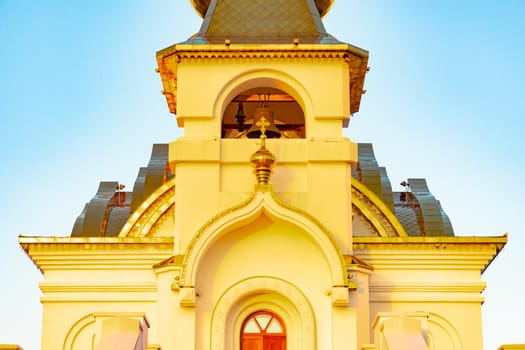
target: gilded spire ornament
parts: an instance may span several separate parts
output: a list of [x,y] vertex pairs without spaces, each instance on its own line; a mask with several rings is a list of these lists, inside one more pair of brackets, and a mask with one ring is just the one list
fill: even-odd
[[254,169],[254,174],[256,175],[258,188],[263,189],[268,187],[270,178],[274,168],[276,161],[276,157],[267,149],[265,144],[266,138],[266,128],[272,124],[262,116],[256,124],[259,128],[261,133],[260,137],[261,143],[260,148],[250,157],[250,161]]

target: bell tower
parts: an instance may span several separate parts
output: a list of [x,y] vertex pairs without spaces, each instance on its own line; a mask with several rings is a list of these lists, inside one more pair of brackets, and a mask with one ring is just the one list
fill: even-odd
[[158,66],[168,107],[171,113],[175,114],[178,125],[184,129],[184,136],[170,144],[169,159],[171,169],[176,175],[176,199],[175,250],[181,253],[185,250],[196,230],[223,208],[234,204],[252,191],[254,183],[249,162],[250,157],[260,145],[257,121],[263,114],[272,124],[266,128],[267,147],[278,158],[271,184],[277,197],[290,206],[301,209],[317,218],[334,236],[343,253],[351,254],[351,212],[350,167],[357,159],[357,145],[342,136],[342,128],[348,126],[350,115],[358,111],[362,93],[368,58],[367,51],[339,41],[325,31],[322,18],[330,9],[334,0],[192,0],[192,4],[203,20],[200,30],[186,41],[157,52]]

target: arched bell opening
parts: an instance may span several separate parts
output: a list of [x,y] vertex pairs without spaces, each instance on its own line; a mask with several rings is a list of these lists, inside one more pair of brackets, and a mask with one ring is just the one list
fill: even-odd
[[265,129],[265,133],[268,138],[305,138],[306,134],[304,113],[300,105],[291,95],[284,91],[276,88],[266,87],[259,87],[246,90],[235,96],[226,107],[222,117],[221,134],[223,138],[259,138],[261,134],[262,119],[264,119]]

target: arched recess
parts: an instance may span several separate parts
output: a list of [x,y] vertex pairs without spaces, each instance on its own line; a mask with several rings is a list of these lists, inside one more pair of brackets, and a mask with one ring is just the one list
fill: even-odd
[[288,349],[297,349],[312,350],[316,348],[316,323],[312,307],[299,288],[284,280],[272,277],[258,276],[240,281],[229,288],[222,294],[215,306],[211,320],[211,345],[214,350],[235,349],[240,349],[240,334],[243,321],[251,314],[258,311],[265,310],[275,313],[281,317],[287,329],[287,337]]
[[[135,322],[145,322],[148,329],[147,321],[143,312],[94,312],[86,315],[75,321],[68,331],[64,339],[62,350],[89,349],[95,349],[95,344],[101,341],[105,335],[103,329],[102,323],[108,320],[118,320],[119,323],[122,320],[135,320]],[[131,337],[131,342],[133,342],[141,336],[141,328],[137,328],[136,333],[127,333],[127,335]]]
[[192,287],[196,285],[197,271],[207,252],[222,236],[237,228],[246,226],[253,222],[263,214],[274,220],[281,220],[293,225],[310,236],[324,256],[330,269],[330,278],[333,286],[347,286],[347,278],[345,261],[333,238],[326,228],[310,215],[295,208],[288,207],[278,201],[272,191],[261,192],[256,191],[246,201],[235,207],[227,209],[212,219],[199,230],[190,243],[185,253],[181,273],[181,286]]
[[[173,178],[153,192],[132,214],[122,229],[119,235],[121,237],[144,237],[149,235],[151,229],[169,210],[173,210],[175,203],[175,178]],[[399,221],[395,216],[382,202],[377,196],[364,185],[357,180],[352,179],[352,206],[354,210],[365,218],[379,236],[407,236],[407,233]]]
[[71,327],[67,333],[64,341],[62,349],[65,350],[73,350],[79,344],[85,344],[86,340],[90,340],[91,345],[94,345],[94,341],[95,329],[96,318],[94,314],[88,314],[75,322]]
[[445,318],[435,313],[430,312],[428,319],[428,338],[430,349],[440,349],[459,350],[463,350],[463,345],[459,333],[452,323]]
[[372,229],[376,232],[378,236],[385,237],[391,236],[396,237],[396,236],[403,237],[408,236],[404,228],[397,218],[378,196],[358,180],[352,178],[351,182],[352,198],[352,208],[355,214],[361,215],[369,224]]
[[173,206],[175,205],[175,177],[174,177],[158,188],[147,198],[140,205],[131,215],[119,233],[119,237],[144,237],[149,236],[150,232],[153,227],[168,210],[173,210]]
[[263,95],[265,91],[280,91],[285,93],[291,97],[302,109],[306,131],[309,129],[309,116],[313,115],[313,104],[312,100],[304,86],[292,76],[285,72],[273,69],[258,69],[256,70],[249,70],[241,73],[226,83],[218,95],[214,105],[214,115],[218,117],[219,123],[218,127],[222,129],[222,119],[225,114],[228,107],[237,97],[245,92],[253,93],[262,88],[268,89],[262,91]]
[[[175,178],[173,178],[153,192],[132,214],[122,229],[119,235],[121,237],[144,237],[149,235],[151,229],[160,219],[164,215],[175,206]],[[357,180],[352,179],[352,206],[354,211],[363,216],[374,230],[380,236],[407,236],[407,233],[399,221],[395,216],[371,190]]]

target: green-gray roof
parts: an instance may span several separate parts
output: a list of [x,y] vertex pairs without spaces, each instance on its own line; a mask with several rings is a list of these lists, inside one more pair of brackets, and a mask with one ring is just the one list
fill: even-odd
[[199,32],[190,38],[187,42],[196,43],[224,43],[226,39],[233,43],[292,43],[296,40],[301,43],[323,43],[336,42],[338,41],[327,33],[321,20],[319,9],[327,11],[332,1],[296,0],[211,0]]
[[[372,144],[363,143],[358,145],[358,163],[353,166],[353,177],[360,181],[379,197],[394,214],[410,236],[453,236],[454,232],[449,219],[438,200],[433,196],[428,187],[425,179],[408,178],[407,182],[407,191],[393,192],[390,181],[384,168],[379,166],[374,154]],[[95,196],[87,203],[75,222],[71,236],[116,236],[120,231],[132,213],[145,199],[174,175],[169,172],[168,166],[168,144],[155,144],[147,167],[140,168],[132,192],[125,192],[120,189],[118,182],[101,182]]]

